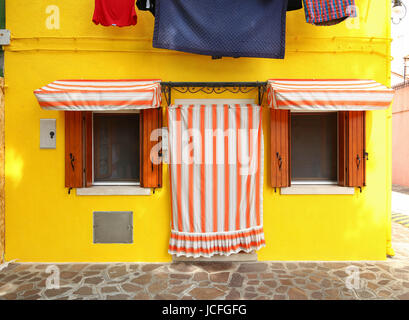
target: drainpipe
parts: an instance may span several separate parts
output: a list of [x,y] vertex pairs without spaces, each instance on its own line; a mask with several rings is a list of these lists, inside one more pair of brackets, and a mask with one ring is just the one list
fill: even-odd
[[[3,48],[1,45],[0,56],[0,265],[5,261],[4,257],[5,249],[5,195],[4,185],[5,181],[4,154],[4,78],[4,53]],[[5,33],[1,30],[5,30],[5,0],[0,0],[0,34]]]

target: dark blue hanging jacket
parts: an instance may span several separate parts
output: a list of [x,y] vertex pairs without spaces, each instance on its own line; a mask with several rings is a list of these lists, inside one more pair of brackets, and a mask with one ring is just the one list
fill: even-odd
[[283,59],[285,51],[285,33],[287,0],[156,0],[155,23],[153,41],[153,47],[219,57],[251,57]]
[[[136,4],[139,10],[144,11],[150,11],[155,17],[155,0],[136,0]],[[292,11],[302,9],[302,0],[288,0],[287,12],[288,11]]]

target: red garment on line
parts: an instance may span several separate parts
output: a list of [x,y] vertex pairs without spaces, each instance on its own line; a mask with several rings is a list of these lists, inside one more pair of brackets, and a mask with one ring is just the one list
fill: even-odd
[[137,17],[135,7],[135,0],[95,0],[95,9],[93,18],[93,22],[98,25],[99,24],[106,26],[110,26],[112,25],[121,27],[135,25],[137,22]]

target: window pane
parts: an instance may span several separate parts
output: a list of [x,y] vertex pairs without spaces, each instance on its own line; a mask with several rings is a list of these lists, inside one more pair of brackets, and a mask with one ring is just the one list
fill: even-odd
[[292,114],[291,119],[291,177],[293,181],[312,180],[324,180],[337,181],[337,113],[306,114]]
[[139,182],[139,114],[94,114],[94,180],[98,182],[107,181]]

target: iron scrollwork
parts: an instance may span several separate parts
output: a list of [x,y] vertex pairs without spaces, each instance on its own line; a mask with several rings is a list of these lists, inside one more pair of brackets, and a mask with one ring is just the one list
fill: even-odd
[[180,83],[172,82],[162,82],[162,88],[168,107],[171,103],[171,89],[183,94],[188,93],[195,94],[201,92],[208,94],[221,94],[227,92],[235,94],[240,93],[249,93],[258,89],[259,101],[260,106],[263,99],[266,88],[267,82],[203,82],[205,83],[187,82]]

